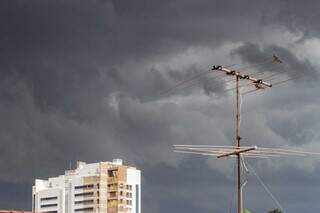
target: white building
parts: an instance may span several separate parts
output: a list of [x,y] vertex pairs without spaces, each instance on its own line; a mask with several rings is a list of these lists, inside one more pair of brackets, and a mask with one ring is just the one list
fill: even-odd
[[81,162],[77,162],[77,168],[73,170],[67,170],[64,175],[43,180],[36,179],[32,192],[32,207],[34,212],[61,213],[81,213],[85,212],[124,213],[141,213],[141,193],[140,178],[141,172],[134,167],[124,166],[121,159],[116,159],[111,162],[104,162],[88,164]]

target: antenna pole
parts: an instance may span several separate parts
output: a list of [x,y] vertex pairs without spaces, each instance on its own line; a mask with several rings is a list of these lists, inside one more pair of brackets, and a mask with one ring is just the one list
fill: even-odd
[[[240,127],[241,115],[241,107],[240,84],[240,80],[249,81],[258,90],[272,87],[272,84],[243,73],[235,70],[231,70],[225,67],[219,66],[213,66],[212,71],[220,71],[224,73],[229,76],[235,76],[236,80],[236,113],[235,146],[219,146],[197,145],[174,145],[175,150],[173,151],[177,152],[193,154],[197,154],[209,156],[215,156],[218,158],[233,156],[237,157],[237,213],[242,213],[243,211],[242,189],[246,185],[246,181],[241,184],[241,177],[242,167],[247,170],[245,164],[241,162],[241,156],[256,157],[281,156],[279,155],[293,155],[300,156],[306,154],[320,154],[320,153],[304,152],[291,150],[263,148],[257,152],[257,146],[249,147],[247,146],[241,147]],[[273,56],[275,62],[282,63],[276,56]],[[282,208],[279,203],[280,208]]]
[[[240,139],[241,141],[240,132],[240,100],[239,82],[240,80],[244,80],[251,81],[257,89],[264,89],[264,87],[272,87],[272,84],[265,82],[261,79],[257,79],[249,75],[243,74],[241,72],[233,70],[227,69],[226,67],[218,66],[213,66],[212,70],[216,70],[224,72],[227,75],[235,76],[236,78],[236,128],[235,137],[236,147],[239,151],[241,148]],[[238,197],[237,202],[238,200],[237,209],[237,213],[242,213],[242,196],[241,175],[241,152],[234,153],[237,157],[237,193]]]
[[[235,139],[237,151],[241,149],[240,142],[241,139],[240,134],[240,100],[239,82],[240,80],[244,80],[251,81],[257,89],[263,89],[266,87],[272,87],[272,84],[265,82],[261,79],[257,79],[249,75],[244,74],[238,71],[227,69],[226,67],[218,66],[213,66],[212,71],[216,70],[224,72],[227,75],[236,77],[236,126]],[[233,152],[233,154],[237,156],[237,194],[238,196],[237,213],[242,213],[242,196],[241,175],[241,152]],[[226,155],[222,155],[222,156],[226,156],[230,154],[230,153]]]
[[240,135],[240,104],[239,97],[240,99],[239,86],[239,76],[236,76],[236,145],[239,149],[240,147],[240,138],[241,140]]
[[[240,139],[241,141],[240,132],[240,104],[239,100],[240,96],[239,87],[239,77],[240,76],[236,75],[236,145],[240,150]],[[238,153],[237,156],[237,184],[238,202],[238,208],[237,213],[241,213],[242,211],[242,196],[241,177],[241,170],[240,153]]]

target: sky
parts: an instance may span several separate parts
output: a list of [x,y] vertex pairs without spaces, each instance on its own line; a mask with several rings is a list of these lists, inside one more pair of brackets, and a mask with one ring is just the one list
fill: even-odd
[[[216,74],[212,72],[193,82],[196,86],[175,90],[171,93],[160,95],[178,82],[209,69],[214,65],[234,65],[231,69],[238,69],[253,75],[263,72],[264,77],[275,75],[268,80],[274,83],[287,79],[291,80],[267,90],[248,94],[242,96],[241,136],[243,145],[256,145],[266,147],[281,147],[320,152],[320,88],[319,84],[320,52],[320,1],[259,0],[223,1],[214,0],[89,0],[1,0],[0,5],[0,143],[0,209],[31,209],[31,189],[35,178],[46,178],[61,174],[78,160],[89,162],[109,161],[115,158],[122,158],[126,164],[135,166],[142,170],[142,212],[147,213],[235,212],[234,181],[234,159],[219,160],[209,157],[179,154],[172,151],[173,144],[234,145],[234,90],[225,91],[233,87],[232,82],[225,83],[227,77],[212,79]],[[295,213],[312,213],[320,211],[320,158],[291,158],[250,159],[246,161],[260,176],[286,212]],[[246,176],[248,182],[244,190],[244,207],[253,212],[263,213],[278,207],[250,171]],[[275,52],[285,62],[280,67],[267,62]]]

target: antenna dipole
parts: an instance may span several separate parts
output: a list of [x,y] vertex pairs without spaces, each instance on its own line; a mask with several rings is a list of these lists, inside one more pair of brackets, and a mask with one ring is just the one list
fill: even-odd
[[[212,71],[221,71],[225,73],[227,75],[235,76],[236,80],[236,126],[235,137],[236,149],[240,150],[241,146],[240,127],[240,95],[239,86],[240,80],[245,80],[250,81],[255,84],[256,89],[263,89],[266,87],[272,87],[272,83],[265,82],[261,79],[257,79],[249,75],[242,74],[241,72],[233,70],[231,70],[221,66],[213,66]],[[241,173],[241,153],[249,152],[249,151],[257,149],[254,146],[253,148],[245,149],[241,151],[235,151],[232,153],[228,153],[217,157],[224,157],[232,155],[236,155],[237,159],[237,213],[242,213],[243,209],[242,194]]]

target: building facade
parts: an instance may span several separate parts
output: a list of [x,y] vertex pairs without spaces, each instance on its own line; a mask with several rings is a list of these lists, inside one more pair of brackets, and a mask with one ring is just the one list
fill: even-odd
[[64,171],[66,174],[44,180],[36,179],[32,192],[32,210],[36,212],[59,213],[81,213],[85,212],[108,213],[141,213],[141,171],[133,167],[123,165],[121,159],[115,159],[111,162],[104,162],[88,164],[84,162],[77,162],[77,169]]

